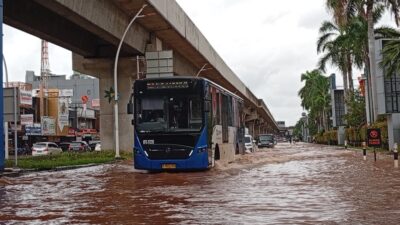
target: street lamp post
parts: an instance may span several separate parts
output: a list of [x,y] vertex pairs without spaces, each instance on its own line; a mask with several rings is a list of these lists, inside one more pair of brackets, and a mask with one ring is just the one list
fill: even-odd
[[[4,145],[5,151],[5,159],[8,159],[9,157],[9,146],[8,126],[8,122],[4,122],[4,139],[5,147]],[[8,72],[8,70],[5,58],[3,53],[3,61],[5,73],[6,83],[6,87],[9,87]]]
[[126,35],[131,26],[136,19],[139,18],[143,17],[145,15],[140,15],[143,10],[147,5],[148,4],[144,4],[141,8],[132,19],[126,28],[121,39],[117,49],[114,65],[114,91],[115,89],[114,98],[114,125],[115,145],[115,149],[116,153],[115,154],[115,158],[120,158],[119,143],[119,131],[118,112],[118,97],[119,99],[118,93],[117,70],[118,62],[120,51]]

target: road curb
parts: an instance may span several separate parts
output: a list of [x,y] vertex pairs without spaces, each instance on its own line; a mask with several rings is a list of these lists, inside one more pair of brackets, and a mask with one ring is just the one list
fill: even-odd
[[70,170],[84,168],[107,164],[113,164],[120,161],[121,160],[114,160],[114,161],[103,163],[93,163],[82,165],[80,165],[60,166],[52,169],[46,169],[42,170],[36,169],[29,169],[11,168],[7,168],[2,172],[0,172],[0,177],[4,176],[5,177],[16,177],[20,176],[24,174],[35,172],[53,172]]

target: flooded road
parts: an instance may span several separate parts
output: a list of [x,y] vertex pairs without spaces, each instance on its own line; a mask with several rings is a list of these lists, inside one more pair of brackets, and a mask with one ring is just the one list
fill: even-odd
[[393,169],[393,161],[389,156],[379,155],[377,164],[370,157],[364,162],[360,152],[346,151],[328,147],[300,143],[293,145],[283,143],[275,148],[242,157],[237,163],[219,166],[215,169],[205,172],[177,173],[146,173],[134,170],[130,164],[112,164],[66,171],[33,173],[14,178],[7,178],[7,183],[0,183],[0,224],[400,224],[400,169]]

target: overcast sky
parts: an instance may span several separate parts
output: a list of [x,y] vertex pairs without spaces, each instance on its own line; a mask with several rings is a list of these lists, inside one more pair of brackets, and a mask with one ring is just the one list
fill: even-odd
[[[302,1],[294,0],[282,2],[267,0],[177,0],[181,6],[225,61],[258,98],[263,98],[275,119],[286,121],[286,125],[294,125],[303,111],[300,105],[300,100],[297,94],[302,85],[300,81],[300,74],[308,70],[314,69],[318,60],[315,43],[318,37],[318,29],[322,21],[330,18],[322,0],[312,0]],[[25,70],[34,70],[37,75],[40,70],[40,39],[5,25],[4,30],[4,54],[7,61],[11,81],[25,81]],[[51,44],[49,46],[50,70],[56,74],[72,74],[71,52]],[[328,69],[327,74],[337,71],[333,69]],[[340,82],[341,78],[339,74],[336,81]],[[354,74],[356,78],[359,74]]]

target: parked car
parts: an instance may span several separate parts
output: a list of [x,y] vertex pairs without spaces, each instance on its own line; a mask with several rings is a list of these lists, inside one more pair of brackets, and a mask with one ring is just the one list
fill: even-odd
[[59,154],[62,153],[62,149],[55,143],[51,142],[40,142],[33,144],[32,151],[32,156],[47,155]]
[[258,138],[258,147],[261,148],[265,147],[272,148],[275,146],[276,142],[273,134],[260,134]]
[[62,142],[57,145],[63,150],[61,151],[68,151],[70,144],[69,142]]
[[69,151],[89,151],[91,150],[88,144],[84,141],[74,141],[70,143],[69,147]]
[[254,152],[254,148],[253,137],[250,135],[245,135],[245,148],[246,152],[248,149],[250,152]]

